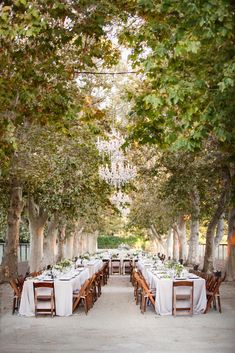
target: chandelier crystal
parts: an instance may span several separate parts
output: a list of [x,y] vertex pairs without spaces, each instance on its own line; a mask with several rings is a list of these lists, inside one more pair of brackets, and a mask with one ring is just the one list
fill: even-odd
[[124,144],[125,140],[120,134],[119,132],[112,128],[111,133],[108,133],[107,136],[110,139],[106,140],[103,140],[98,137],[96,145],[97,148],[101,155],[103,152],[104,154],[108,154],[111,156],[120,149],[123,144]]
[[108,164],[99,168],[99,174],[101,178],[111,185],[118,189],[128,182],[136,176],[136,168],[129,165],[129,163],[126,163],[122,160],[118,160],[120,161],[111,162],[111,166],[109,168]]
[[136,177],[137,172],[136,167],[130,165],[126,158],[122,149],[121,148],[125,142],[125,140],[116,129],[112,129],[111,133],[107,134],[108,140],[97,139],[96,147],[101,155],[109,155],[110,163],[99,167],[99,174],[100,178],[110,185],[116,188],[116,193],[111,197],[111,201],[119,211],[123,217],[127,217],[131,210],[125,204],[131,204],[131,198],[126,194],[122,193],[120,189],[127,183]]
[[119,190],[117,193],[113,194],[111,198],[111,202],[116,205],[121,204],[131,204],[132,201],[128,195]]

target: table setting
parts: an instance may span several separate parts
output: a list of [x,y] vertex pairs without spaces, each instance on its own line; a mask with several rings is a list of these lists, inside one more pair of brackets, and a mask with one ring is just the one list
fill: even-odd
[[[156,293],[155,304],[155,309],[157,314],[162,315],[172,315],[172,290],[174,281],[194,281],[194,306],[193,310],[194,314],[198,314],[203,313],[206,307],[207,300],[206,297],[206,291],[205,280],[198,276],[188,272],[188,270],[182,265],[173,261],[163,263],[158,261],[143,258],[138,261],[137,267],[142,273],[150,287],[152,292]],[[188,289],[182,288],[176,289],[181,293]]]
[[69,266],[65,266],[60,263],[54,266],[50,269],[43,271],[42,274],[32,278],[27,278],[24,283],[22,293],[20,306],[19,311],[19,315],[24,316],[35,316],[35,308],[33,288],[33,282],[54,282],[55,295],[56,309],[56,315],[61,316],[67,316],[72,315],[72,310],[73,302],[72,304],[73,291],[80,290],[81,287],[90,276],[89,269],[86,267],[79,268],[75,268],[73,263],[70,261]]

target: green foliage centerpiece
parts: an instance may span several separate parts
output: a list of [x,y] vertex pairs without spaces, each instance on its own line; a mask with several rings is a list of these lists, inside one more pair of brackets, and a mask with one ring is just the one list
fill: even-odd
[[58,263],[54,266],[54,269],[61,271],[61,272],[65,270],[66,269],[67,269],[72,266],[72,261],[67,259],[66,259],[64,260],[63,260]]
[[169,269],[173,270],[175,273],[176,277],[180,277],[182,272],[184,268],[185,267],[181,264],[177,262],[173,261],[170,261],[166,262],[165,266]]

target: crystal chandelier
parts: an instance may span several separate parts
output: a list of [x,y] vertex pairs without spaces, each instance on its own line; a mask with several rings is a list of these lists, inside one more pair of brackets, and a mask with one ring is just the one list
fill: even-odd
[[106,166],[101,166],[99,169],[99,174],[101,178],[111,185],[118,189],[128,182],[136,176],[136,168],[129,165],[129,163],[125,163],[123,160],[119,161],[111,162],[111,166],[109,167],[107,163]]
[[112,128],[111,134],[107,134],[108,138],[107,140],[102,140],[98,138],[96,145],[98,150],[101,155],[107,154],[110,160],[110,164],[103,165],[99,167],[99,176],[107,183],[111,185],[117,189],[116,193],[111,197],[111,201],[119,211],[123,217],[125,217],[130,213],[130,209],[124,205],[131,204],[131,198],[126,194],[122,193],[120,189],[129,181],[136,177],[137,172],[135,167],[130,165],[126,159],[123,152],[121,148],[125,141],[125,139],[121,136],[119,132]]
[[117,208],[121,214],[123,218],[124,217],[127,217],[130,212],[130,209],[129,208],[125,208],[125,207],[120,206],[118,207]]
[[110,199],[112,203],[116,205],[127,204],[131,204],[132,201],[128,195],[124,193],[119,190],[118,192],[113,195],[112,195],[111,199]]
[[125,142],[124,138],[121,136],[119,132],[112,128],[111,133],[107,134],[108,140],[100,140],[100,138],[98,137],[96,145],[97,148],[101,155],[103,152],[104,154],[108,154],[111,156],[117,152]]

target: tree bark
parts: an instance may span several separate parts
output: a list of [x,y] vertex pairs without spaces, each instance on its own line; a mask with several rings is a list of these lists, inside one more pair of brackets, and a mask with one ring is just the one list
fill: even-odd
[[178,261],[179,259],[179,239],[178,234],[175,228],[173,228],[173,259],[174,261]]
[[229,214],[228,227],[228,254],[226,268],[227,279],[228,281],[232,281],[235,280],[235,207],[234,207],[230,210]]
[[98,231],[93,232],[95,233],[90,234],[89,239],[89,253],[94,254],[96,253],[97,249],[97,243],[98,233],[99,235]]
[[222,214],[217,225],[216,231],[216,235],[214,239],[214,245],[216,249],[219,245],[223,237],[224,233],[224,223],[225,215],[223,212]]
[[192,194],[192,204],[193,210],[191,215],[190,232],[189,247],[188,254],[187,265],[198,265],[199,263],[199,225],[200,205],[200,201],[199,194],[197,189],[195,189]]
[[65,244],[66,228],[66,224],[63,224],[59,230],[58,237],[58,254],[57,261],[60,261],[64,259],[65,257]]
[[73,257],[75,257],[79,256],[80,252],[80,239],[81,233],[82,233],[84,228],[82,227],[79,231],[79,224],[78,221],[75,225],[74,243],[73,252]]
[[89,252],[88,249],[88,238],[87,233],[82,233],[81,240],[81,253],[84,254],[87,252]]
[[66,258],[71,259],[73,258],[73,254],[74,240],[74,232],[70,232],[72,233],[66,238],[65,245],[65,254],[66,254],[65,256]]
[[10,199],[10,203],[8,212],[7,225],[7,231],[6,242],[3,259],[1,267],[1,276],[0,281],[5,281],[9,279],[17,276],[18,272],[18,256],[19,236],[19,232],[21,217],[21,215],[23,208],[22,188],[19,182],[15,178],[12,182],[11,188]]
[[58,233],[58,220],[55,216],[53,217],[52,217],[48,224],[47,236],[45,238],[44,236],[43,253],[43,258],[42,262],[44,267],[48,266],[46,265],[51,265],[55,264],[57,257],[57,244],[56,244]]
[[168,231],[167,238],[167,257],[171,259],[173,258],[173,230],[171,227]]
[[44,229],[46,224],[47,218],[47,213],[38,206],[34,201],[33,197],[30,196],[28,203],[28,217],[29,221],[30,239],[30,251],[29,262],[30,272],[39,271],[43,266],[42,262],[43,256],[43,249]]
[[186,229],[186,223],[184,215],[183,215],[181,216],[180,216],[176,225],[176,230],[178,234],[179,246],[179,259],[183,259],[184,263],[186,261],[187,255],[187,248]]
[[82,231],[84,230],[83,227],[79,233],[78,240],[78,247],[79,251],[78,253],[79,255],[83,255],[87,250],[86,251],[87,247],[87,239],[86,234]]
[[226,175],[225,185],[224,189],[221,194],[217,207],[211,220],[208,226],[206,236],[206,246],[204,260],[203,272],[210,273],[212,273],[214,268],[213,266],[214,260],[214,238],[215,230],[220,218],[223,213],[224,212],[229,200],[231,183],[230,175]]
[[159,252],[165,254],[166,251],[165,246],[165,245],[161,236],[157,231],[155,226],[152,224],[150,227],[149,232],[151,243],[151,250],[152,252],[157,253]]

